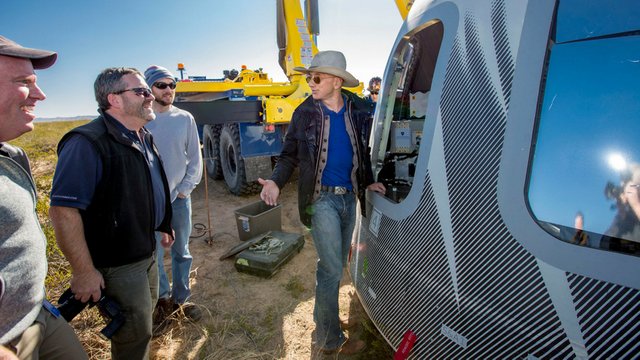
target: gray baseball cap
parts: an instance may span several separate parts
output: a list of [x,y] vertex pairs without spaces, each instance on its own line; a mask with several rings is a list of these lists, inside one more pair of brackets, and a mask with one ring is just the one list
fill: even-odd
[[21,58],[30,59],[33,65],[34,69],[45,69],[53,65],[57,58],[57,53],[55,52],[30,48],[26,48],[9,39],[0,35],[0,55],[3,55]]

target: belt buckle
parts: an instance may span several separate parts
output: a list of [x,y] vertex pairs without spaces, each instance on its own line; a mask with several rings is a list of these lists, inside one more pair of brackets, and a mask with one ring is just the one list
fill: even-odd
[[343,195],[347,193],[348,192],[346,187],[344,187],[338,186],[334,188],[334,193],[337,195]]

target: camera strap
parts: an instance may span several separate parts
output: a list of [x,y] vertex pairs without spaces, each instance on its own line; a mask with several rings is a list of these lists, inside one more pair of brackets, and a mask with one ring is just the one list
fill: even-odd
[[44,299],[43,302],[43,307],[53,315],[54,317],[59,318],[61,315],[60,311],[52,304],[46,299]]

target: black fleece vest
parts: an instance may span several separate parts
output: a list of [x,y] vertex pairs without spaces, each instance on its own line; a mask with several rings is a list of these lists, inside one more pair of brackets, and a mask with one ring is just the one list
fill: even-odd
[[[102,162],[102,176],[97,185],[93,199],[87,209],[80,211],[83,223],[85,237],[94,265],[99,268],[126,265],[150,257],[155,249],[154,224],[154,204],[151,175],[143,154],[134,147],[131,140],[121,135],[105,118],[101,116],[91,122],[75,129],[64,136],[60,143],[58,151],[71,134],[81,134],[91,141],[97,150]],[[162,170],[167,205],[162,225],[157,229],[170,233],[171,208],[167,180]]]

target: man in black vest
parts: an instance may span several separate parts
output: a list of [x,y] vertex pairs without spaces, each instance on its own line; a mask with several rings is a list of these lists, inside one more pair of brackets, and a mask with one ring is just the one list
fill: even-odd
[[155,230],[163,233],[161,245],[171,246],[173,239],[171,227],[171,208],[167,179],[151,135],[143,126],[155,118],[151,104],[154,98],[141,73],[133,68],[107,68],[99,75],[94,84],[95,96],[100,108],[100,116],[89,123],[72,130],[61,139],[58,149],[59,159],[53,181],[50,213],[59,246],[72,267],[71,289],[81,302],[96,301],[103,295],[111,297],[121,306],[127,322],[112,336],[112,359],[148,359],[152,330],[152,312],[158,296],[158,274],[155,259]]

